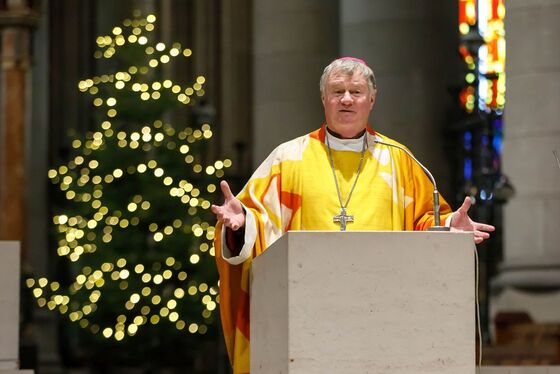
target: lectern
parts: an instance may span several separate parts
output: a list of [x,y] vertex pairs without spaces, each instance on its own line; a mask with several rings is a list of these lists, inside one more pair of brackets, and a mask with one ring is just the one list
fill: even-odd
[[442,232],[323,232],[301,231],[287,233],[253,261],[251,277],[251,374],[393,373],[404,374],[436,373],[475,374],[475,310],[474,245],[472,233]]
[[20,285],[20,244],[15,241],[0,241],[0,345],[0,374],[33,374],[33,370],[19,370],[19,354],[18,350],[19,346],[19,319]]

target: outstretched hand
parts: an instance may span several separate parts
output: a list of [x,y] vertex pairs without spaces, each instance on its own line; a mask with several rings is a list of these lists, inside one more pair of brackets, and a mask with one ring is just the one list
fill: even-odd
[[459,209],[453,213],[451,220],[450,227],[451,231],[473,231],[474,235],[474,240],[477,245],[490,237],[489,232],[493,232],[496,228],[494,226],[473,221],[468,215],[468,211],[472,204],[472,201],[470,197],[466,197],[463,203]]
[[233,194],[227,182],[225,181],[220,181],[220,186],[225,200],[222,206],[214,205],[211,206],[211,210],[216,216],[219,222],[223,223],[223,225],[230,228],[235,231],[244,226],[245,224],[245,214],[241,203]]

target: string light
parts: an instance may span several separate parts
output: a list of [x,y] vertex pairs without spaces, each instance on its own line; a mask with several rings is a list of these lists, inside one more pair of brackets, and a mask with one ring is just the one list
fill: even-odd
[[[48,170],[48,178],[63,193],[68,205],[52,217],[58,237],[57,254],[74,264],[70,267],[77,270],[67,288],[44,277],[26,279],[25,284],[31,291],[38,305],[57,312],[86,331],[119,341],[137,335],[140,329],[165,323],[180,331],[205,334],[214,319],[214,311],[219,301],[213,279],[197,279],[197,270],[209,266],[214,267],[213,226],[206,221],[212,195],[217,189],[218,180],[232,163],[228,159],[207,161],[203,146],[214,135],[210,124],[190,125],[179,128],[161,120],[131,125],[126,116],[133,101],[133,111],[164,104],[162,99],[181,105],[193,105],[205,92],[206,76],[199,75],[187,84],[170,79],[152,80],[163,66],[191,57],[194,52],[178,43],[157,42],[153,34],[157,17],[137,15],[112,28],[109,34],[96,37],[95,59],[114,59],[132,47],[144,53],[140,61],[116,71],[91,77],[77,82],[78,91],[90,97],[92,106],[100,115],[97,129],[71,140],[72,156],[68,163]],[[107,292],[120,296],[119,305],[111,305],[112,321],[100,319],[98,309],[106,311]],[[175,252],[165,252],[169,248],[177,248]]]

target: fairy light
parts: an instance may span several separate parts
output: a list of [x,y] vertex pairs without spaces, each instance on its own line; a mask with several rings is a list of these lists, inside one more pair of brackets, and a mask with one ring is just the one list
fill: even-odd
[[[232,165],[230,160],[206,160],[200,147],[214,135],[210,124],[178,126],[158,120],[131,125],[126,120],[127,106],[134,102],[138,111],[170,100],[185,105],[191,105],[203,95],[207,77],[198,75],[188,83],[166,78],[154,80],[163,65],[183,61],[194,53],[179,43],[162,43],[153,38],[157,17],[136,15],[96,38],[94,56],[98,59],[113,59],[127,48],[136,48],[143,56],[142,60],[113,72],[83,79],[76,83],[78,91],[88,96],[92,107],[100,114],[96,130],[71,140],[72,156],[67,163],[48,170],[48,178],[63,194],[67,202],[66,209],[58,212],[52,219],[58,238],[56,252],[76,270],[68,286],[43,278],[29,278],[25,280],[38,305],[58,313],[69,321],[94,334],[118,341],[137,335],[142,328],[166,324],[184,333],[206,333],[217,302],[217,285],[212,285],[212,279],[199,279],[198,269],[214,268],[212,241],[215,229],[206,221],[209,207],[223,171]],[[110,311],[115,315],[112,320],[100,319],[98,310],[107,311],[106,294],[119,295],[120,303]],[[145,245],[161,254],[158,259],[143,257],[143,248],[138,246],[138,235],[146,235]],[[162,198],[177,209],[166,219],[161,218]],[[176,160],[174,165],[168,162],[172,157]]]

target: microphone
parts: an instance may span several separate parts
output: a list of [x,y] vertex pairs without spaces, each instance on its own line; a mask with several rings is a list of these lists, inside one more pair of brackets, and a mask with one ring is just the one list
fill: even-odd
[[430,231],[450,231],[450,227],[441,226],[440,219],[440,211],[439,194],[436,183],[435,179],[429,170],[409,151],[405,148],[399,145],[395,144],[387,143],[380,140],[374,139],[375,143],[391,147],[397,148],[403,151],[421,167],[432,183],[434,187],[433,196],[434,225],[427,230]]

